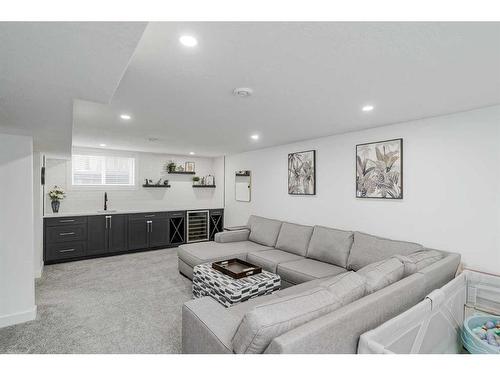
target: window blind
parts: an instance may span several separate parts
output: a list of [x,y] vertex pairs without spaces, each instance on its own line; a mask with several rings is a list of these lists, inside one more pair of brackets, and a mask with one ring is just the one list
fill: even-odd
[[132,186],[135,184],[134,177],[135,159],[126,157],[108,156],[84,155],[73,155],[72,160],[72,181],[73,185],[82,186]]

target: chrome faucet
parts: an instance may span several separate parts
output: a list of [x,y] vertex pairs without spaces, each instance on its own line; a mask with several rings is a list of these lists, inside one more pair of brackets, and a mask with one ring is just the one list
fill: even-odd
[[104,211],[107,211],[107,204],[108,200],[107,193],[106,191],[104,194]]

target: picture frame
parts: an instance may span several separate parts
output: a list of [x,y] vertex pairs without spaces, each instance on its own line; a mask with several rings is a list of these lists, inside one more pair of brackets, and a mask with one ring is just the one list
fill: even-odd
[[356,162],[356,178],[355,182],[356,186],[356,198],[365,199],[383,199],[394,200],[403,199],[403,138],[397,138],[383,141],[365,143],[356,145],[356,153],[355,158]]
[[195,172],[195,162],[185,162],[185,171],[188,172]]
[[288,154],[288,195],[316,195],[316,150],[308,150]]

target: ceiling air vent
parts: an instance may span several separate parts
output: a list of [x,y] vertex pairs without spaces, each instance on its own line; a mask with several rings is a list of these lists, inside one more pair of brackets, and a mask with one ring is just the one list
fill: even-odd
[[241,97],[248,97],[252,95],[253,91],[253,90],[249,88],[242,87],[240,88],[236,88],[233,90],[233,94],[236,96]]

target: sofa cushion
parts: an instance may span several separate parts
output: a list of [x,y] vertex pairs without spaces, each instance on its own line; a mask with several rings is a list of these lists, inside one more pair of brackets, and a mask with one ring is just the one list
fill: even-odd
[[392,257],[382,261],[373,263],[362,268],[356,272],[357,274],[366,277],[366,290],[367,294],[373,293],[394,283],[400,280],[404,277],[405,269],[404,265],[400,260],[395,257]]
[[250,240],[265,246],[273,247],[275,246],[282,223],[281,221],[266,218],[252,215],[249,220],[250,226],[250,231],[249,240]]
[[246,313],[237,330],[232,340],[234,353],[263,353],[273,339],[299,326],[328,313],[340,307],[340,301],[336,299],[334,295],[324,288],[315,288],[305,292],[284,297],[279,298],[257,306],[250,311]]
[[276,248],[296,254],[302,256],[306,255],[308,246],[313,231],[313,227],[295,224],[285,222],[282,225],[277,239]]
[[355,272],[351,271],[330,278],[321,282],[320,286],[327,288],[337,299],[341,301],[342,306],[343,306],[356,300],[363,297],[366,293],[367,281],[365,277]]
[[336,265],[340,267],[346,268],[349,254],[353,242],[354,232],[340,230],[321,226],[315,226],[308,248],[307,255],[308,258],[314,259]]
[[254,252],[271,249],[268,247],[249,241],[240,241],[238,242],[223,243],[211,242],[204,242],[187,244],[179,246],[178,251],[178,257],[187,264],[192,267],[203,263],[220,260],[228,258],[238,258],[246,261],[247,252]]
[[315,279],[326,278],[324,277],[333,276],[346,272],[346,269],[333,265],[311,259],[303,259],[279,264],[277,268],[277,274],[281,276],[283,280],[293,284],[298,284]]
[[383,260],[397,254],[402,255],[406,255],[422,249],[422,245],[415,243],[393,240],[379,237],[359,232],[354,232],[354,241],[349,255],[347,268],[356,271],[369,264]]
[[444,257],[444,253],[438,250],[430,249],[425,249],[409,254],[407,257],[412,260],[415,264],[416,268],[416,272],[417,272],[430,265],[440,260]]
[[247,257],[247,261],[255,265],[260,266],[265,270],[276,273],[277,266],[281,263],[304,259],[304,258],[294,254],[289,253],[285,251],[274,249],[267,249],[267,250],[249,253]]

